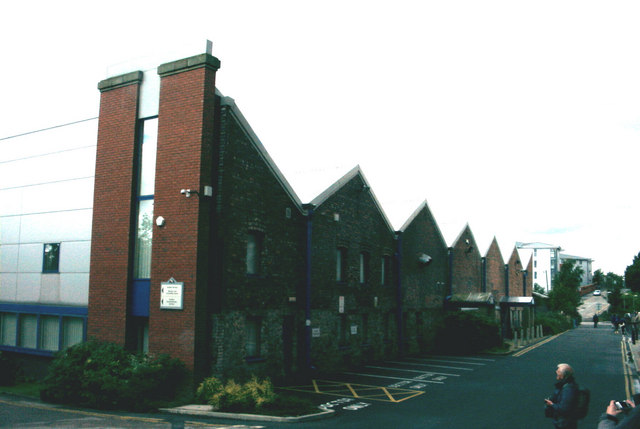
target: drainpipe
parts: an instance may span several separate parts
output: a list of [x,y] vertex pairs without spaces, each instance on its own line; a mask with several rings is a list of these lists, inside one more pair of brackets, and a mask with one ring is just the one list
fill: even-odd
[[505,296],[508,297],[509,297],[509,268],[508,264],[505,264]]
[[402,233],[397,231],[396,242],[397,247],[396,254],[396,303],[398,344],[399,353],[402,357],[404,349],[403,324],[402,288],[402,278],[401,274],[402,266]]
[[454,251],[452,247],[448,247],[448,257],[449,261],[448,265],[449,273],[448,271],[449,283],[449,291],[448,295],[453,297],[453,287],[452,283],[453,275],[453,253]]
[[521,296],[526,296],[527,290],[527,286],[526,288],[527,283],[528,271],[524,270],[523,271],[523,295]]
[[486,288],[487,284],[487,277],[486,279],[487,274],[486,270],[487,264],[486,256],[481,259],[481,266],[482,274],[481,272],[482,284],[482,293],[487,292]]
[[314,210],[313,206],[308,206],[307,211],[306,238],[306,263],[305,286],[306,290],[305,297],[305,349],[306,369],[311,371],[311,295],[311,278],[312,230],[312,221]]

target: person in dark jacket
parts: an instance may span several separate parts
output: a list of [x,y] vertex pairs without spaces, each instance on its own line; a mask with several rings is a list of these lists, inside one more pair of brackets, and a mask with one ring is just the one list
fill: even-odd
[[606,410],[601,417],[597,429],[636,429],[640,428],[640,407],[635,407],[634,401],[626,401],[632,410],[629,412],[621,419],[623,411],[616,406],[615,401],[611,400]]
[[554,391],[550,398],[545,399],[546,406],[545,415],[552,418],[555,428],[560,429],[577,429],[577,420],[575,416],[575,411],[577,404],[577,397],[578,387],[574,378],[574,372],[571,366],[565,363],[562,363],[557,366],[556,373],[556,381]]

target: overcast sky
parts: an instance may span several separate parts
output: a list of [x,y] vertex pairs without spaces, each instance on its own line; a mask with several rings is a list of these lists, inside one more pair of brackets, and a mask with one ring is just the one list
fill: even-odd
[[216,85],[224,95],[232,97],[302,201],[308,202],[355,166],[359,164],[394,228],[398,229],[423,201],[427,201],[449,246],[468,222],[484,256],[495,235],[506,260],[518,241],[538,241],[562,246],[566,253],[594,259],[594,268],[622,275],[640,249],[640,208],[637,165],[640,147],[640,1],[374,1],[262,1],[68,1],[26,1],[4,1],[0,6],[1,73],[0,80],[0,138],[98,115],[99,100],[97,83],[120,64],[200,44],[204,53],[206,40],[213,41],[213,54],[222,61]]

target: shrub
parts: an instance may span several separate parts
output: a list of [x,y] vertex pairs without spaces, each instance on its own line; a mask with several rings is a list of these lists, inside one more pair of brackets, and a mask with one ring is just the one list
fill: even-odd
[[186,372],[182,363],[165,355],[154,357],[132,355],[118,345],[94,340],[78,344],[58,353],[49,368],[41,394],[43,400],[55,403],[73,404],[101,409],[121,409],[139,411],[153,408],[155,401],[169,400],[175,395]]
[[545,312],[547,313],[536,314],[536,324],[542,325],[543,333],[545,335],[554,335],[565,331],[572,328],[572,323],[571,318],[565,315],[555,312]]
[[214,377],[209,378],[203,381],[199,386],[196,392],[196,398],[201,402],[205,402],[219,410],[240,412],[239,411],[249,412],[261,409],[262,407],[275,401],[277,396],[274,390],[273,385],[268,378],[261,381],[255,376],[242,385],[231,379],[224,384]]
[[487,349],[500,346],[501,342],[498,322],[482,314],[475,312],[461,311],[447,313],[443,319],[443,323],[436,335],[436,345],[439,350],[443,352],[458,354],[473,353]]

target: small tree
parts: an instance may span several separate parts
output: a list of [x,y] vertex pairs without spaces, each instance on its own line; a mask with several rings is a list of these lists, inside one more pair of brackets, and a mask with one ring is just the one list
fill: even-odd
[[549,305],[551,310],[563,313],[573,318],[579,318],[578,308],[581,300],[579,288],[583,272],[582,268],[574,266],[574,261],[567,261],[561,266],[560,270],[553,279],[553,285],[549,295]]
[[605,284],[605,276],[601,269],[599,269],[595,271],[592,279],[593,283],[597,289],[602,289]]
[[640,292],[640,252],[638,255],[634,256],[632,264],[626,267],[625,274],[625,281],[627,288],[628,288],[635,292]]

